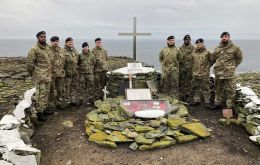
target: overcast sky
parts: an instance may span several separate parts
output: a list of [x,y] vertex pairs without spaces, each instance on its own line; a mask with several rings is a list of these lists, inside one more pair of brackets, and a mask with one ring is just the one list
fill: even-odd
[[138,32],[152,32],[152,38],[164,38],[171,34],[181,39],[186,33],[191,34],[192,38],[218,39],[221,31],[229,31],[234,39],[260,39],[260,0],[0,0],[0,38],[34,38],[37,31],[45,30],[49,37],[54,34],[64,38],[68,36],[81,39],[99,37],[110,39],[129,38],[118,36],[118,32],[132,32],[132,17],[137,16],[137,28]]

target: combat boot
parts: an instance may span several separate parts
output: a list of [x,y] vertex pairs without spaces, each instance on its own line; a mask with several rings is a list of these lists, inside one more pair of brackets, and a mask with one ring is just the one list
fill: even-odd
[[44,112],[45,115],[50,115],[54,114],[55,110],[54,112],[54,107],[49,107],[45,109]]
[[47,119],[47,117],[43,114],[45,113],[39,112],[38,111],[37,116],[38,120],[41,121],[46,121]]

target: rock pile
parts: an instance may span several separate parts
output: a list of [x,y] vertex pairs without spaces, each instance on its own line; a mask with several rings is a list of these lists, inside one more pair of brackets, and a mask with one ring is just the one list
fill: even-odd
[[147,150],[151,149],[168,147],[177,143],[182,143],[189,142],[195,140],[199,138],[206,138],[210,136],[208,129],[200,121],[193,118],[189,115],[186,106],[177,100],[169,97],[163,99],[168,99],[171,105],[177,106],[179,108],[174,109],[171,113],[166,116],[155,119],[144,119],[132,117],[129,117],[125,111],[120,107],[120,101],[124,99],[121,97],[117,97],[115,98],[109,98],[103,101],[96,101],[95,103],[96,109],[86,114],[86,118],[85,123],[86,131],[89,141],[94,142],[100,145],[109,147],[116,148],[118,143],[131,143],[130,148],[134,150]]
[[237,75],[237,81],[241,84],[237,84],[236,95],[236,107],[234,108],[237,115],[237,119],[220,119],[219,121],[223,124],[229,125],[232,124],[240,124],[244,126],[249,134],[250,134],[249,139],[255,143],[256,144],[260,145],[260,98],[259,100],[258,96],[260,93],[260,73],[245,73]]
[[36,90],[37,89],[33,88],[28,90],[24,93],[24,98],[17,105],[15,109],[12,113],[3,116],[3,117],[0,121],[0,164],[26,164],[35,165],[39,164],[40,160],[41,151],[35,148],[31,147],[31,143],[30,138],[33,135],[34,129],[33,125],[30,124],[29,116],[27,115],[26,111],[32,104],[32,97]]

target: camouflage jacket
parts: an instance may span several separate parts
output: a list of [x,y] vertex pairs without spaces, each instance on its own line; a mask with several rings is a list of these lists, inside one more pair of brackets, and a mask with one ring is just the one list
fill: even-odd
[[89,52],[86,54],[85,54],[82,52],[79,56],[79,67],[80,73],[94,74],[92,73],[94,73],[94,69],[96,64],[96,59],[93,53]]
[[213,59],[215,63],[214,70],[214,72],[217,78],[222,79],[229,79],[234,77],[235,75],[235,71],[237,66],[241,63],[243,59],[243,55],[239,47],[235,45],[230,41],[229,41],[227,45],[224,45],[220,43],[218,47],[215,48],[214,52]]
[[212,65],[213,64],[212,59],[212,53],[209,51],[204,47],[200,49],[195,49],[192,54],[193,62],[193,69],[192,67],[193,72],[193,76],[196,77],[204,77],[208,78],[210,74],[210,68]]
[[78,75],[78,53],[75,48],[69,48],[65,46],[62,50],[62,53],[65,58],[65,75],[66,77],[70,77],[76,75]]
[[179,48],[177,48],[174,46],[172,47],[166,47],[164,48],[160,51],[159,60],[162,66],[162,70],[167,72],[168,71],[178,71],[179,73],[179,68],[180,64],[183,60],[183,56]]
[[106,71],[108,70],[107,57],[108,57],[107,52],[104,48],[100,47],[96,47],[92,49],[92,52],[95,56],[96,60],[95,72],[101,72]]
[[63,53],[62,54],[61,49],[60,47],[54,48],[55,47],[50,47],[52,53],[53,59],[53,65],[52,76],[53,78],[58,77],[65,77],[65,72],[64,68],[65,64],[65,57]]
[[53,61],[50,49],[50,47],[47,43],[45,46],[41,45],[39,43],[36,45],[29,51],[27,59],[27,68],[29,73],[32,77],[33,82],[37,83],[42,82],[49,82],[51,81],[52,73],[52,61]]
[[181,64],[180,69],[191,69],[193,64],[192,53],[194,50],[194,46],[190,45],[186,46],[184,44],[179,48],[182,52],[183,56],[182,66]]

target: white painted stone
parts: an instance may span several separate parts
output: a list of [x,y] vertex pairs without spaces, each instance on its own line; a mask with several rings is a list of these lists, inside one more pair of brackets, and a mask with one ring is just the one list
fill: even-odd
[[7,115],[3,116],[3,117],[0,122],[0,128],[1,130],[6,129],[10,129],[18,127],[20,124],[20,122],[12,115]]
[[32,100],[31,99],[33,95],[36,91],[36,88],[34,88],[27,90],[24,94],[24,99],[20,102],[18,104],[13,112],[13,113],[16,118],[21,120],[21,119],[25,118],[25,113],[24,111],[25,109],[30,107],[32,103]]
[[11,162],[16,165],[37,165],[37,163],[35,155],[31,155],[25,156],[17,155],[13,152],[9,152],[4,154],[3,155],[3,159],[7,160]]
[[14,165],[11,163],[7,162],[3,160],[0,160],[0,165]]
[[139,111],[135,112],[135,116],[137,117],[144,118],[157,118],[161,117],[165,115],[165,111],[161,110],[142,110],[144,111]]

